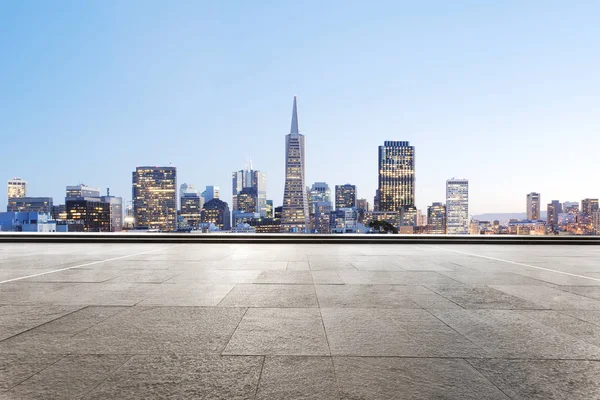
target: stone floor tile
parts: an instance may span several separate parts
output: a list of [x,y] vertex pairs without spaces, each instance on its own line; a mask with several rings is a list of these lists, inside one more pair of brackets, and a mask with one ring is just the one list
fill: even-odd
[[313,284],[313,279],[310,271],[273,270],[264,271],[255,279],[254,283],[259,284]]
[[340,400],[335,374],[331,357],[267,356],[265,361],[257,394],[257,400],[289,399]]
[[523,299],[483,285],[471,286],[451,286],[427,285],[428,288],[451,301],[467,309],[539,309],[542,307],[537,304]]
[[332,355],[365,356],[448,357],[477,357],[486,355],[485,351],[449,327],[425,310],[405,309],[345,309],[325,308],[321,310],[326,332]]
[[320,284],[328,284],[343,285],[344,281],[340,277],[336,271],[330,270],[325,270],[323,271],[311,271],[312,277],[313,277],[313,281],[315,285]]
[[235,284],[206,284],[204,285],[197,285],[192,288],[181,288],[176,285],[161,285],[150,297],[139,303],[139,305],[150,306],[215,306],[234,288]]
[[539,360],[469,359],[469,363],[501,390],[512,399],[519,400],[537,399],[542,400],[564,399],[575,400],[587,400],[599,398],[600,390],[600,361]]
[[549,359],[553,358],[574,359],[600,359],[600,348],[552,328],[525,316],[516,311],[508,310],[432,310],[431,312],[452,328],[466,337],[472,342],[485,349],[492,357],[503,358],[532,358]]
[[315,285],[320,308],[327,308],[421,308],[417,303],[412,300],[406,295],[405,290],[406,286],[398,285]]
[[261,308],[254,309],[250,308],[247,312],[229,342],[223,354],[236,355],[330,355],[320,313],[318,309],[301,308],[297,309]]
[[308,261],[289,261],[287,265],[287,270],[310,270],[310,266]]
[[86,398],[90,400],[113,399],[218,399],[253,399],[255,394],[263,361],[262,357],[195,356],[185,355],[139,355],[134,357],[122,367],[91,392]]
[[237,284],[229,293],[218,305],[222,307],[317,307],[317,299],[313,285],[278,285],[274,284],[268,285],[261,285],[255,284],[251,285],[245,284]]
[[60,355],[51,355],[37,354],[34,356],[27,353],[19,354],[2,354],[0,357],[0,398],[2,392],[10,389],[28,379],[39,372],[58,361],[64,356]]
[[490,287],[538,304],[543,308],[558,310],[600,310],[600,300],[597,300],[567,292],[554,288],[546,286],[512,285],[491,285]]
[[424,399],[444,399],[479,400],[483,399],[496,400],[508,400],[510,399],[465,361],[460,359],[408,358],[380,357],[334,357],[334,364],[340,390],[341,399],[364,399],[383,400],[400,398],[417,400]]
[[72,399],[81,398],[99,384],[128,360],[132,357],[128,355],[72,355],[63,358],[40,372],[14,387],[3,395],[7,398],[22,399]]
[[25,306],[8,305],[0,307],[0,341],[10,337],[57,319],[83,308],[80,306],[55,306],[51,305]]

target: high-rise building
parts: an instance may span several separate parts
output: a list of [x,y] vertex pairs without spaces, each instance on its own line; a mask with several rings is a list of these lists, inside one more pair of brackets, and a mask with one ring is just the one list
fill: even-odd
[[329,187],[326,182],[314,182],[310,188],[308,200],[310,204],[310,214],[314,214],[316,210],[315,211],[315,206],[317,202],[331,202],[331,192]]
[[358,222],[362,224],[364,221],[366,214],[370,211],[369,208],[369,204],[367,200],[368,199],[357,199],[357,200]]
[[356,208],[356,186],[349,184],[342,185],[335,185],[335,203],[336,209],[341,208]]
[[439,202],[433,202],[431,206],[428,207],[427,214],[427,222],[429,233],[434,234],[446,234],[446,207],[443,203]]
[[577,202],[573,202],[567,201],[563,203],[563,213],[571,214],[575,215],[579,213],[579,203]]
[[221,230],[228,230],[232,228],[230,223],[231,219],[230,211],[227,203],[217,198],[215,198],[210,201],[206,202],[203,207],[201,218],[203,223],[211,223],[218,227]]
[[468,189],[468,179],[454,179],[455,178],[446,181],[446,208],[447,234],[469,234],[469,220]]
[[172,231],[177,229],[177,176],[175,167],[160,167],[144,166],[136,168],[132,175],[133,191],[133,206],[135,222],[135,227],[139,229],[156,229],[164,231]]
[[377,211],[401,211],[403,206],[415,206],[415,150],[413,146],[410,146],[408,141],[385,141],[383,146],[379,146],[378,179],[378,191],[376,197]]
[[73,226],[81,225],[81,231],[88,232],[111,232],[111,203],[104,201],[99,197],[67,197],[65,203],[67,214],[67,221]]
[[13,197],[8,200],[7,212],[27,212],[50,213],[52,212],[53,204],[53,199],[50,197]]
[[89,197],[93,197],[97,198],[100,197],[100,190],[97,188],[91,188],[84,184],[81,184],[73,186],[66,186],[66,199],[73,198]]
[[8,199],[15,198],[22,198],[27,196],[27,182],[18,177],[16,177],[11,180],[8,180],[7,189]]
[[197,229],[201,220],[201,214],[204,203],[204,199],[194,190],[188,187],[186,191],[180,193],[180,213],[181,227],[184,229]]
[[599,201],[598,199],[594,199],[586,198],[581,201],[581,213],[585,216],[591,217],[594,212],[599,211]]
[[220,197],[220,191],[219,187],[210,185],[212,186],[206,186],[205,192],[204,190],[201,195],[204,198],[205,204],[213,199],[219,199]]
[[541,203],[540,194],[535,192],[527,194],[526,201],[526,211],[528,220],[540,220],[541,216],[540,210],[541,208]]
[[123,226],[123,201],[121,197],[116,197],[110,195],[109,191],[107,191],[107,195],[100,197],[100,200],[109,204],[110,232],[118,232],[122,230]]
[[330,201],[319,201],[315,203],[314,228],[314,232],[322,234],[327,234],[331,232],[330,227],[330,215],[332,211],[332,205]]
[[244,189],[251,188],[255,192],[256,210],[251,212],[260,213],[261,217],[266,217],[267,213],[266,177],[266,173],[252,169],[251,162],[244,170],[237,171],[232,173],[232,211],[240,211],[238,204],[238,197]]
[[353,208],[338,208],[330,213],[330,229],[331,233],[356,233],[357,229],[357,213],[356,208],[352,207]]
[[558,216],[563,212],[562,205],[559,200],[552,200],[551,203],[547,203],[547,224],[552,227],[556,227],[558,224]]
[[286,135],[285,146],[286,157],[285,172],[285,181],[283,203],[283,209],[281,223],[282,232],[306,232],[309,226],[309,211],[305,183],[305,136],[299,133],[296,96],[294,98],[292,120],[290,134]]
[[267,200],[266,217],[269,218],[274,218],[274,207],[273,200]]
[[[237,208],[233,211],[237,211],[247,213],[257,213],[260,215],[258,207],[258,194],[256,188],[252,187],[245,187],[237,194],[236,198]],[[266,216],[266,209],[265,211],[265,218]]]
[[596,235],[600,235],[600,211],[596,211],[592,213],[592,219],[593,233]]

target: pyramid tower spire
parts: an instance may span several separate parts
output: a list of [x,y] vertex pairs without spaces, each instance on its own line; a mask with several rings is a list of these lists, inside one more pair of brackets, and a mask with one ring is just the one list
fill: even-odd
[[296,96],[294,96],[293,107],[293,111],[292,118],[290,134],[299,134],[298,120],[297,111],[297,103]]

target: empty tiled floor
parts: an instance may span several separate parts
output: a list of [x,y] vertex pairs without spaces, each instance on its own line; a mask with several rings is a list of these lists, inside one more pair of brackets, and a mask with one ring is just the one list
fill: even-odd
[[152,398],[271,399],[600,399],[600,248],[596,246],[423,245],[247,244],[4,244],[0,245],[0,399],[148,399]]

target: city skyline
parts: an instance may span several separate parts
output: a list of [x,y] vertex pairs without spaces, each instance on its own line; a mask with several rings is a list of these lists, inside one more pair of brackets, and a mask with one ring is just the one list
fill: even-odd
[[[306,182],[355,183],[359,198],[372,199],[377,187],[377,156],[371,149],[387,140],[408,141],[418,149],[417,208],[424,210],[433,202],[444,200],[444,181],[453,175],[470,178],[471,213],[522,211],[524,193],[541,192],[544,199],[581,199],[600,195],[594,180],[595,150],[600,143],[597,94],[600,90],[600,80],[594,68],[600,61],[594,49],[600,5],[508,1],[474,6],[443,2],[433,5],[388,3],[385,14],[377,7],[343,3],[295,4],[290,22],[290,5],[214,5],[207,9],[199,4],[170,5],[125,3],[69,4],[60,2],[29,7],[22,3],[8,3],[0,17],[5,34],[0,42],[4,62],[0,66],[0,131],[4,140],[20,138],[37,145],[28,148],[27,157],[15,146],[0,159],[0,173],[7,179],[17,175],[28,181],[30,196],[62,197],[62,186],[82,182],[127,198],[129,191],[129,172],[141,165],[177,165],[180,181],[221,187],[223,199],[230,199],[230,174],[251,155],[256,168],[269,174],[269,195],[278,205],[283,197],[284,162],[279,135],[289,122],[289,98],[295,93],[302,102],[302,129],[307,135]],[[523,154],[544,145],[543,157],[534,162]],[[343,145],[343,160],[330,158]],[[6,198],[0,198],[0,210],[6,206]]]

